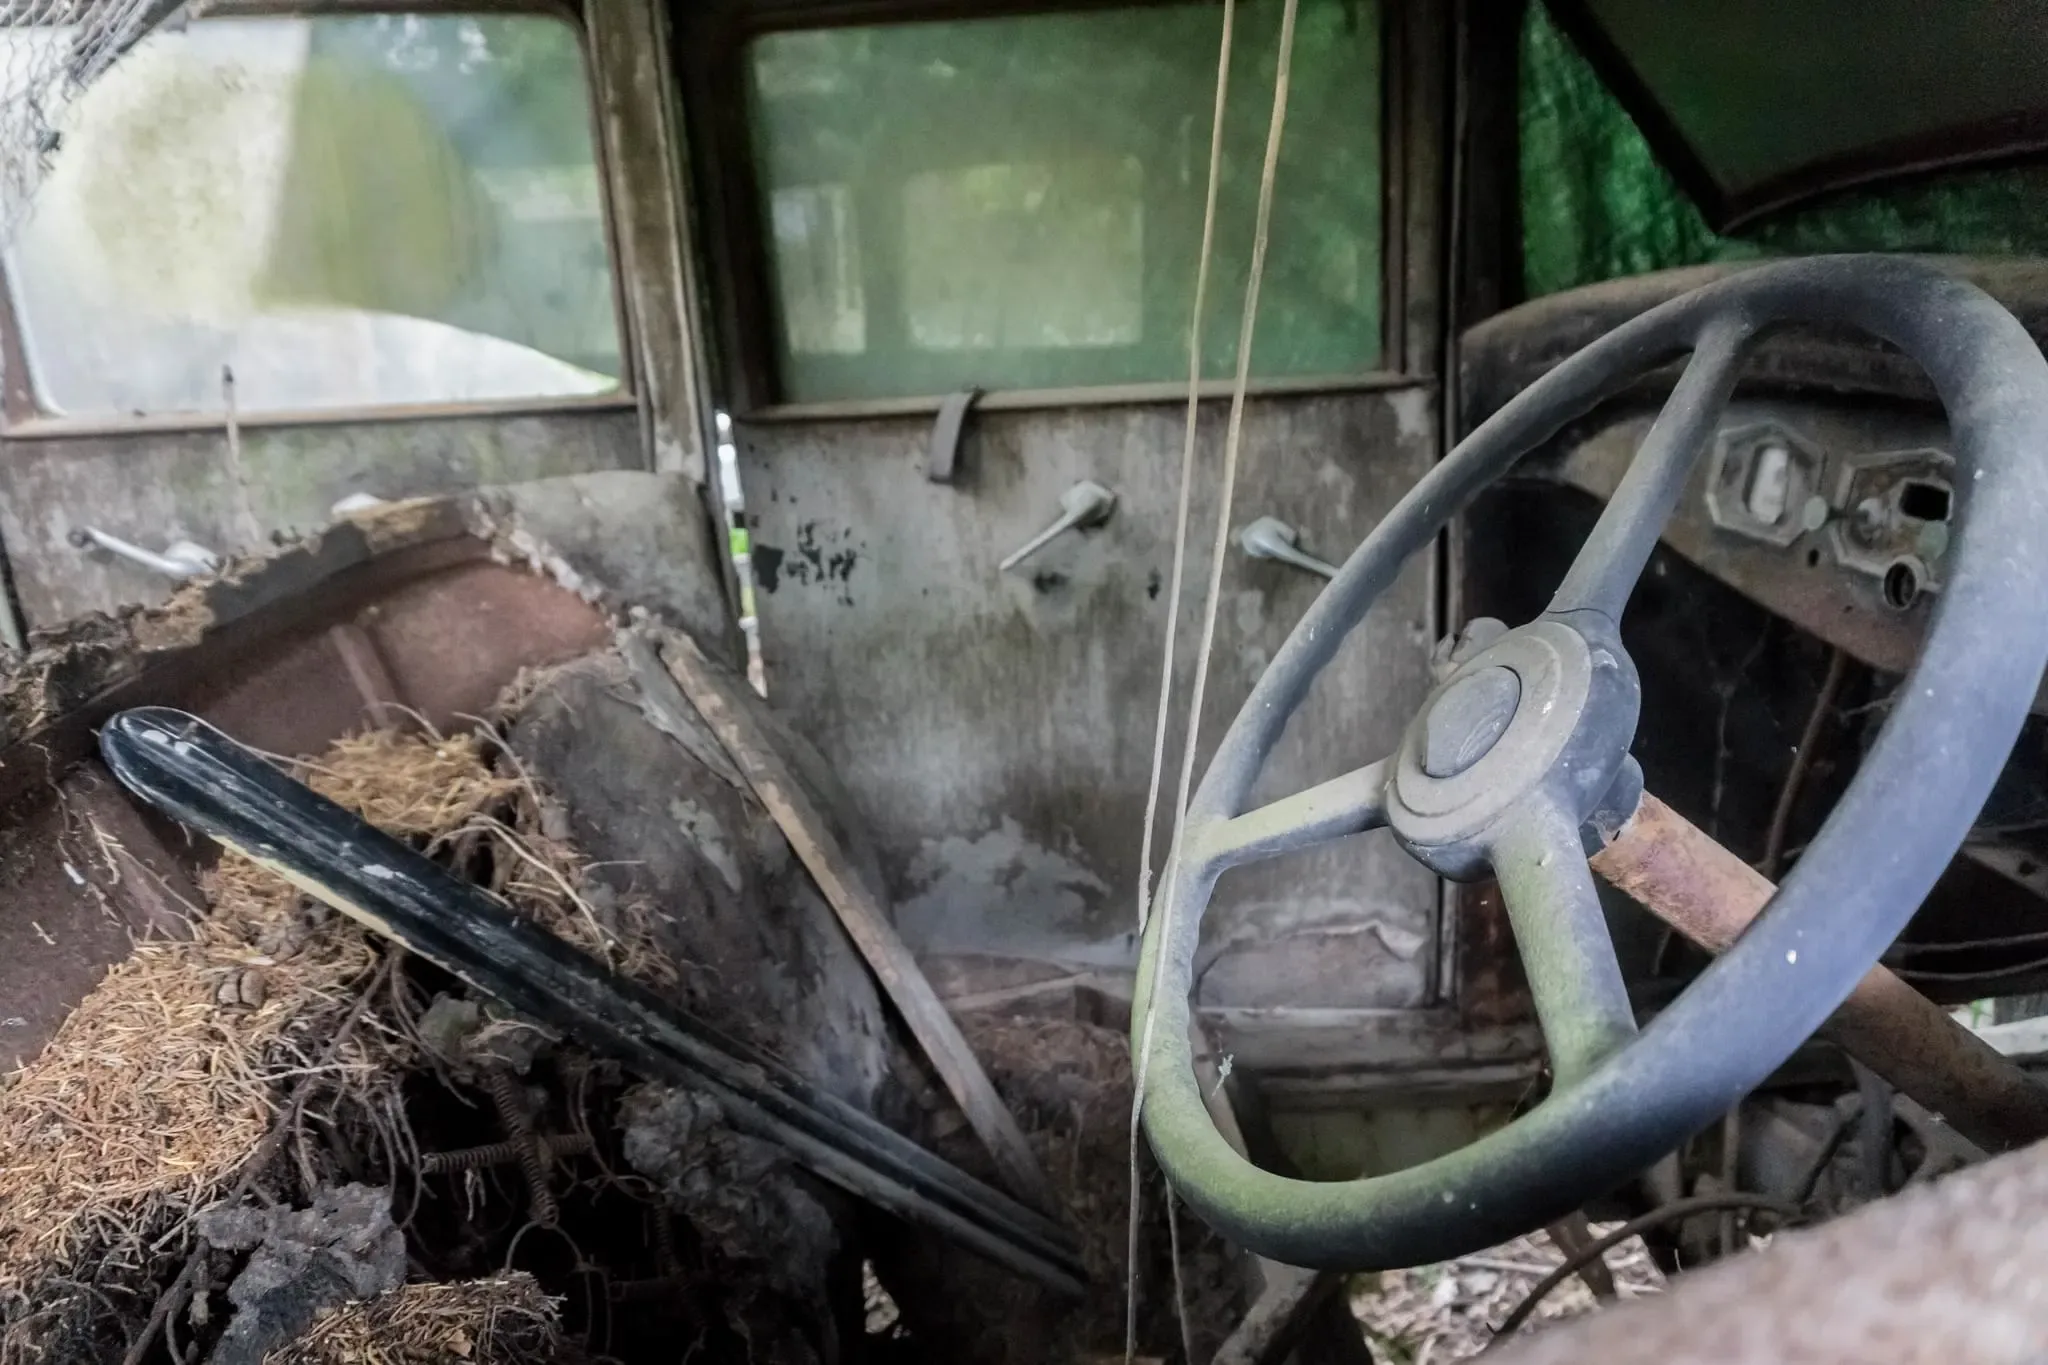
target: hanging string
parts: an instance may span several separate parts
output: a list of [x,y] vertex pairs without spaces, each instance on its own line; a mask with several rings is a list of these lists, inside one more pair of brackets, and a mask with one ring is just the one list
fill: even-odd
[[[1198,263],[1189,325],[1188,383],[1167,616],[1149,782],[1142,828],[1140,870],[1137,892],[1137,926],[1141,936],[1148,918],[1156,821],[1166,756],[1180,606],[1183,594],[1203,362],[1203,331],[1213,250],[1235,16],[1236,0],[1224,0]],[[1126,1365],[1135,1352],[1138,1304],[1137,1276],[1143,1196],[1138,1167],[1134,1114],[1128,1220],[1126,1307]],[[1176,1200],[1168,1189],[1166,1199],[1176,1307],[1186,1357],[1193,1363],[1191,1332],[1180,1272],[1180,1230]]]
[[1138,931],[1142,934],[1148,917],[1156,820],[1166,755],[1180,603],[1183,589],[1203,363],[1203,328],[1212,256],[1236,0],[1224,0],[1221,38],[1201,236],[1189,334],[1188,384],[1167,617],[1149,783],[1143,822],[1137,904]]
[[[1242,311],[1221,474],[1221,490],[1198,653],[1186,725],[1176,797],[1172,849],[1162,900],[1168,919],[1157,932],[1170,939],[1180,844],[1199,744],[1199,730],[1226,561],[1258,304],[1268,244],[1273,193],[1284,128],[1298,0],[1284,0],[1275,70],[1273,101],[1259,187],[1254,236]],[[1130,1191],[1125,1365],[1135,1360],[1137,1328],[1136,1284],[1141,1206],[1139,1156],[1143,1103],[1152,1053],[1157,1004],[1157,963],[1156,958],[1136,1061],[1130,1139]],[[1177,615],[1179,578],[1185,552],[1195,417],[1200,379],[1199,302],[1195,326],[1191,325],[1190,388],[1175,555],[1175,592],[1171,610]],[[1221,156],[1221,140],[1231,32],[1227,0],[1225,35],[1221,52],[1201,258],[1198,268],[1198,296],[1205,290]],[[1149,871],[1152,811],[1163,750],[1173,660],[1170,623],[1155,756],[1155,792],[1148,800],[1145,855],[1140,865]],[[1173,1233],[1174,1201],[1168,1191],[1169,1228]],[[1150,918],[1141,884],[1141,922]],[[1179,1294],[1179,1256],[1173,1256],[1177,1299]],[[1187,1327],[1183,1303],[1184,1351]]]

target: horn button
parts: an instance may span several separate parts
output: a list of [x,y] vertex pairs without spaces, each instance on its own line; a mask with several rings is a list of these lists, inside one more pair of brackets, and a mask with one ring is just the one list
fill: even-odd
[[1463,772],[1489,752],[1513,720],[1521,695],[1520,679],[1512,669],[1496,663],[1460,677],[1437,695],[1425,714],[1422,753],[1422,769],[1430,778],[1452,778]]
[[1389,824],[1410,853],[1445,876],[1466,879],[1486,875],[1490,839],[1505,817],[1529,801],[1557,801],[1582,823],[1596,809],[1624,766],[1641,702],[1635,670],[1604,617],[1574,612],[1574,622],[1548,616],[1511,631],[1463,663],[1441,683],[1403,738],[1388,793]]

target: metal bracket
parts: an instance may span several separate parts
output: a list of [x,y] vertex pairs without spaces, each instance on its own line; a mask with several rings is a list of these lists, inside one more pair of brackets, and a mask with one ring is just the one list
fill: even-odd
[[926,472],[929,482],[948,486],[954,482],[958,471],[958,457],[966,420],[972,408],[982,395],[982,389],[969,388],[948,395],[941,403],[932,429]]

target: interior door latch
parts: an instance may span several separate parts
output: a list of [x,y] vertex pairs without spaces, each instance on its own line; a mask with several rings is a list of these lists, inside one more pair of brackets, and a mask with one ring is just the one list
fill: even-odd
[[1088,529],[1102,524],[1113,514],[1117,499],[1112,491],[1094,481],[1082,480],[1066,490],[1060,497],[1061,514],[1052,524],[1001,561],[998,571],[1007,572],[1063,533],[1072,530]]

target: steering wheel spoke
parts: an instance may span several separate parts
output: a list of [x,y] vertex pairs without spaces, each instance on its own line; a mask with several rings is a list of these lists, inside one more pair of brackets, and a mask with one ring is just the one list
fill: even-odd
[[1628,598],[1685,487],[1704,444],[1710,438],[1732,392],[1740,359],[1754,329],[1740,314],[1716,316],[1706,325],[1680,378],[1550,604],[1550,615],[1591,609],[1618,623]]
[[1510,817],[1491,844],[1490,856],[1551,1058],[1554,1092],[1570,1088],[1636,1034],[1636,1026],[1626,989],[1575,822],[1551,801],[1538,799]]
[[1383,759],[1233,818],[1204,825],[1192,836],[1185,856],[1189,865],[1212,877],[1231,867],[1296,851],[1322,842],[1383,827],[1386,822],[1386,790],[1391,760]]

